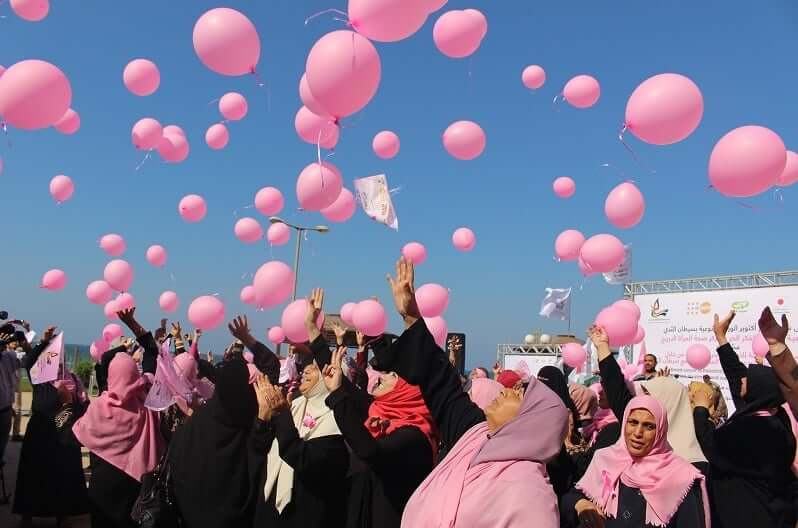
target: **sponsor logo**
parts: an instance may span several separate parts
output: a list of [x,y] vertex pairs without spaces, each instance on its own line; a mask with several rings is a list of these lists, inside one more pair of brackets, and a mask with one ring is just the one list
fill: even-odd
[[704,301],[706,302],[688,302],[686,310],[688,316],[693,316],[704,315],[709,313],[711,309],[711,303]]
[[710,302],[702,302],[699,308],[701,314],[707,314],[711,312],[711,310],[712,306]]
[[746,311],[750,304],[748,301],[739,301],[732,303],[731,307],[734,311],[739,312]]
[[669,314],[669,309],[661,307],[659,299],[657,298],[651,306],[650,314],[652,319],[660,319],[665,317]]

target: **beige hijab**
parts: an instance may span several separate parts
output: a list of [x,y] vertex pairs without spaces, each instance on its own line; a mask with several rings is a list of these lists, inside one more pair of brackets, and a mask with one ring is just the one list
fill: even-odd
[[692,409],[687,390],[679,381],[672,377],[658,377],[642,383],[643,388],[667,410],[668,426],[667,440],[676,454],[691,463],[708,462],[698,443],[695,433]]

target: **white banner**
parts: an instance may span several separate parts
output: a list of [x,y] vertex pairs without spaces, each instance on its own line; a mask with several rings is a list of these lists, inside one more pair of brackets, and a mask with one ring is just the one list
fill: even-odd
[[378,175],[354,180],[353,183],[360,203],[364,211],[370,218],[398,231],[398,219],[392,202],[385,174]]
[[[503,355],[503,369],[508,370],[518,370],[522,361],[525,362],[529,373],[533,376],[537,376],[537,374],[542,367],[551,365],[556,366],[559,358],[555,355],[510,354]],[[522,368],[521,370],[526,370]]]
[[624,261],[613,271],[608,273],[604,273],[603,276],[606,282],[611,285],[618,285],[630,282],[632,278],[632,249],[631,245],[625,245],[624,248],[625,252]]

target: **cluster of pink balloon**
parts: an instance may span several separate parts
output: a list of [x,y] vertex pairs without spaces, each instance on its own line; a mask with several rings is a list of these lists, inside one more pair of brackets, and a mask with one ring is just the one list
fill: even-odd
[[182,128],[176,125],[168,125],[164,127],[155,118],[147,117],[141,119],[134,124],[131,133],[132,142],[136,149],[150,151],[156,149],[163,160],[170,163],[179,163],[187,159],[190,149],[190,145]]
[[627,300],[621,300],[601,310],[595,320],[594,324],[604,329],[608,336],[610,346],[615,347],[641,343],[645,337],[645,332],[643,328],[639,326],[639,321],[641,313],[639,308],[634,302]]
[[[219,110],[226,121],[237,121],[243,119],[246,115],[248,111],[248,104],[246,98],[238,92],[229,92],[221,97],[218,104]],[[227,144],[229,140],[229,132],[225,123],[217,123],[210,126],[206,132],[205,139],[208,146],[215,150],[223,149]]]
[[353,216],[356,209],[356,201],[353,193],[344,187],[341,172],[336,166],[329,162],[314,162],[309,165],[299,174],[296,184],[296,194],[301,207],[308,211],[318,211],[327,219],[334,222],[345,222]]
[[0,115],[6,124],[20,129],[31,130],[46,128],[58,124],[59,131],[69,134],[79,129],[80,121],[76,111],[69,112],[72,99],[72,88],[69,80],[59,68],[46,61],[32,59],[18,62],[1,72],[0,79]]
[[586,276],[598,273],[606,273],[616,270],[622,263],[625,255],[623,243],[615,236],[608,234],[602,234],[596,235],[586,240],[583,234],[577,230],[569,229],[559,234],[555,241],[555,254],[560,261],[577,261],[580,271]]

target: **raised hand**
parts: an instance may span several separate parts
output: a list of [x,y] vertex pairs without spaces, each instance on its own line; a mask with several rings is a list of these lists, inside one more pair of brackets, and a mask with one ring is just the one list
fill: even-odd
[[789,323],[786,314],[782,314],[781,321],[781,325],[778,324],[774,317],[770,308],[766,307],[763,311],[758,322],[760,331],[767,341],[769,345],[785,344],[789,329]]
[[53,337],[57,328],[56,326],[48,326],[45,330],[42,337],[41,341],[44,342],[49,342]]
[[412,326],[421,316],[415,299],[414,280],[414,267],[412,262],[401,257],[396,264],[396,277],[395,280],[389,273],[387,279],[391,287],[394,303],[397,310],[404,320],[406,327]]
[[718,314],[714,314],[713,330],[719,345],[722,346],[728,343],[726,335],[731,324],[736,314],[732,309],[725,318],[721,320]]
[[229,323],[228,328],[231,334],[237,339],[242,342],[245,346],[249,347],[255,339],[251,335],[248,324],[248,320],[246,316],[238,316]]
[[340,347],[340,345],[332,355],[331,362],[322,369],[322,378],[325,385],[330,393],[334,392],[339,389],[342,383],[342,364],[343,358],[346,353],[346,347]]
[[307,300],[308,304],[305,320],[305,326],[309,336],[309,342],[312,342],[321,335],[316,323],[322,311],[324,298],[324,290],[320,288],[314,288]]
[[257,378],[253,386],[258,402],[258,418],[262,421],[268,421],[275,413],[288,408],[288,403],[279,387],[274,387],[270,382],[266,376],[261,374]]
[[596,325],[592,325],[588,331],[588,335],[594,346],[599,347],[600,345],[604,345],[609,346],[609,338],[607,333],[605,329],[601,327]]
[[182,340],[182,330],[180,322],[178,321],[179,322],[172,323],[171,326],[171,334],[175,340]]
[[669,366],[664,368],[657,371],[657,377],[669,377],[671,374]]
[[347,330],[345,327],[336,322],[332,325],[334,333],[336,337],[336,342],[339,347],[344,344],[345,337]]

